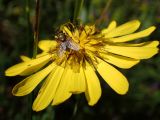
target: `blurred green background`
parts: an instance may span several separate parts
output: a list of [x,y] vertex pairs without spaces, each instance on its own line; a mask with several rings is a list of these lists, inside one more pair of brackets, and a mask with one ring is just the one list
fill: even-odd
[[[91,107],[87,105],[87,101],[82,93],[81,100],[79,104],[77,113],[74,117],[75,120],[160,120],[160,58],[158,54],[152,58],[148,60],[144,60],[139,64],[129,70],[119,70],[128,78],[130,85],[129,91],[124,97],[117,94],[105,83],[101,80],[103,94],[99,101],[95,106]],[[35,4],[35,0],[0,0],[0,120],[29,120],[28,104],[28,96],[20,97],[15,97],[10,93],[14,85],[23,79],[23,77],[4,77],[4,70],[10,66],[19,62],[20,60],[19,55],[26,55],[31,57],[33,45],[33,27]],[[154,24],[157,28],[149,38],[143,40],[160,40],[160,0],[112,0],[112,1],[108,9],[105,13],[101,22],[98,27],[105,27],[110,21],[115,20],[120,24],[134,19],[138,19],[142,22],[140,30],[146,28]],[[74,5],[75,0],[41,0],[40,21],[40,26],[39,35],[40,39],[46,39],[53,38],[54,31],[59,25],[68,21],[73,17]],[[38,113],[33,112],[33,120],[37,115],[39,120],[70,120],[73,114],[74,106],[76,102],[75,97],[73,97],[59,106],[50,107]],[[84,0],[84,5],[81,12],[81,18],[83,23],[94,23],[100,16],[108,1],[109,0]]]

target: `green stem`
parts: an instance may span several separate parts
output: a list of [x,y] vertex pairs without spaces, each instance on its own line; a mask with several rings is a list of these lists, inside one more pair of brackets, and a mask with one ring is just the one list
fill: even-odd
[[30,45],[30,43],[29,45],[30,41],[30,33],[29,35],[30,31],[30,19],[29,21],[30,14],[29,9],[30,11],[29,4],[29,0],[26,0],[26,4],[25,9],[27,22],[27,36],[26,34],[27,38],[27,53],[29,56],[30,49],[29,51]]
[[[30,16],[30,0],[26,0],[26,4],[25,8],[27,23],[27,48],[28,56],[30,53],[30,45],[31,35],[31,31]],[[28,120],[32,120],[32,95],[30,95],[27,97],[28,107],[27,111],[28,115],[26,116],[29,116],[25,119]]]
[[78,108],[78,102],[79,102],[78,100],[75,104],[72,116],[71,120],[73,120],[76,116]]
[[37,49],[39,37],[39,21],[40,7],[40,0],[36,0],[36,5],[35,14],[35,18],[34,31],[34,43],[33,54],[33,58],[36,58],[37,53]]
[[105,15],[109,8],[112,2],[112,0],[108,0],[108,2],[107,2],[105,7],[102,12],[101,17],[100,15],[99,19],[97,19],[95,23],[98,25],[99,24],[100,24],[103,19],[104,19]]
[[[34,29],[34,43],[33,48],[34,46],[33,51],[33,57],[35,60],[37,53],[38,44],[39,38],[39,22],[40,8],[40,0],[36,0],[35,16]],[[37,120],[39,120],[39,115],[38,114],[34,114],[36,115],[32,116],[32,119]],[[31,97],[32,95],[32,103],[34,98],[35,98],[36,94],[36,90],[32,93]]]
[[25,9],[27,22],[27,32],[26,36],[27,42],[27,55],[29,56],[33,55],[31,54],[32,52],[33,51],[29,48],[31,48],[31,44],[30,44],[33,40],[33,33],[32,29],[31,25],[32,27],[30,20],[30,3],[31,1],[30,0],[26,0],[26,5]]
[[75,6],[74,13],[73,22],[75,22],[79,16],[81,9],[83,5],[84,0],[75,0],[76,2],[75,1]]
[[76,95],[75,98],[75,103],[73,111],[73,113],[70,120],[76,120],[76,119],[78,112],[79,104],[80,106],[81,96],[80,95]]

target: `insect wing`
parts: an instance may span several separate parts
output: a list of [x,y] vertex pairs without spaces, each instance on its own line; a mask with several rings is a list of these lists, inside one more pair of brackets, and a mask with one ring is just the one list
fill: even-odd
[[67,47],[73,50],[78,51],[80,49],[78,44],[72,41],[73,40],[68,40],[66,41],[67,43]]
[[67,46],[66,48],[67,45],[67,41],[63,42],[62,42],[60,46],[60,48],[66,51]]
[[67,43],[66,42],[62,42],[60,45],[60,47],[58,53],[60,57],[64,55],[63,54],[65,53],[67,47]]

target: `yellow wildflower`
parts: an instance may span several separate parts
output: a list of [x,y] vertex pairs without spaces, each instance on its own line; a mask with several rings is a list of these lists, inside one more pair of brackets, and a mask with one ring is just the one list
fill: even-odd
[[36,59],[31,59],[21,55],[22,62],[13,66],[9,68],[5,71],[6,76],[26,75],[30,75],[14,87],[12,93],[16,96],[23,96],[28,94],[33,91],[38,84],[44,79],[42,86],[33,104],[33,110],[39,111],[45,108],[50,104],[55,105],[59,104],[70,98],[72,94],[78,94],[84,92],[89,105],[93,105],[97,103],[101,95],[101,87],[96,72],[99,73],[106,82],[113,90],[119,94],[125,94],[128,90],[129,85],[127,79],[116,69],[111,65],[114,65],[120,68],[126,69],[130,68],[140,62],[141,59],[147,59],[155,55],[158,51],[157,47],[159,43],[158,41],[154,41],[138,43],[130,43],[130,41],[148,36],[155,30],[154,25],[142,31],[134,33],[140,26],[140,22],[138,20],[134,20],[118,26],[117,26],[115,21],[111,22],[108,27],[100,31],[97,30],[94,25],[77,26],[70,23],[61,26],[57,32],[55,36],[55,40],[43,40],[39,42],[38,46],[43,52],[37,55]]

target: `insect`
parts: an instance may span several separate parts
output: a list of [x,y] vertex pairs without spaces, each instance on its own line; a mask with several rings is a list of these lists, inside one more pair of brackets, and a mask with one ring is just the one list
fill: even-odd
[[59,29],[56,33],[56,36],[55,37],[58,43],[59,42],[60,43],[60,47],[58,52],[59,56],[61,56],[65,53],[64,52],[70,49],[76,51],[78,51],[80,48],[78,44],[72,40],[72,38],[68,36],[60,30]]

